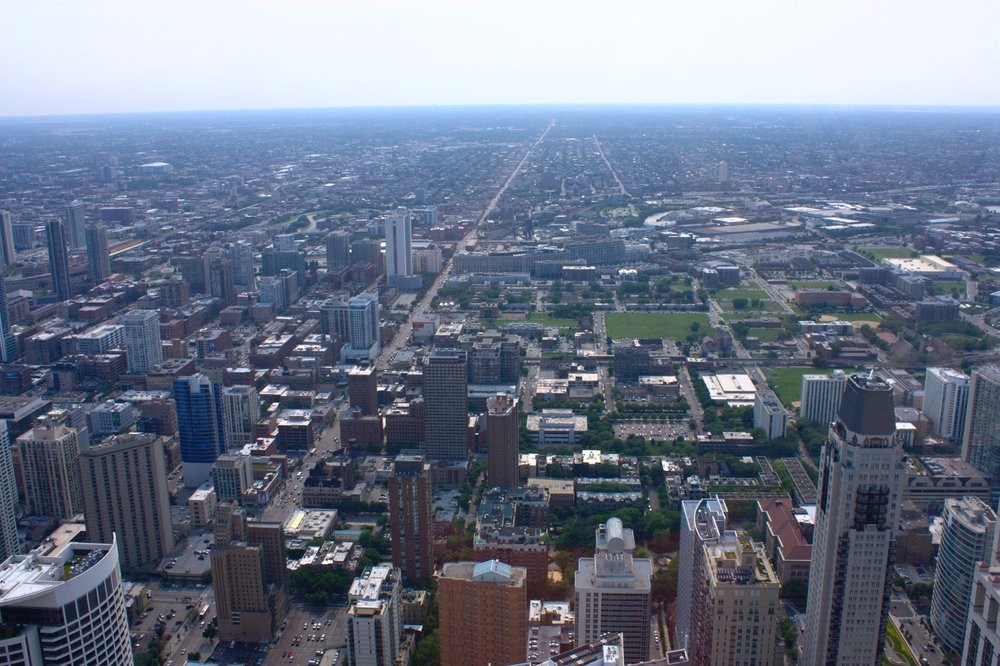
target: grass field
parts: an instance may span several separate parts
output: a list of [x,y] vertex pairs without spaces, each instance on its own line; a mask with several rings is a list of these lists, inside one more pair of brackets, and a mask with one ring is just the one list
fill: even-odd
[[714,293],[713,298],[720,301],[724,300],[731,301],[738,298],[769,300],[770,298],[766,291],[757,289],[724,289]]
[[748,332],[749,336],[758,338],[762,342],[777,342],[782,331],[782,328],[750,328]]
[[913,666],[917,666],[917,662],[900,635],[894,624],[890,621],[887,626],[887,632],[886,639],[892,651],[903,661],[907,664]]
[[546,313],[538,312],[530,312],[526,318],[528,321],[540,323],[547,326],[560,327],[578,327],[578,321],[571,319],[563,319],[555,318]]
[[961,297],[965,297],[967,290],[967,284],[963,281],[945,281],[933,281],[928,286],[928,291],[933,293],[950,294],[953,289],[958,291]]
[[861,247],[856,249],[862,253],[874,256],[877,261],[886,258],[908,258],[912,256],[913,251],[909,248],[893,247]]
[[843,321],[854,322],[862,321],[879,323],[883,321],[882,317],[875,313],[862,313],[854,312],[852,313],[840,313],[824,314],[820,316],[820,321],[835,321],[839,320]]
[[791,408],[793,403],[799,402],[801,395],[802,376],[806,374],[830,374],[833,369],[822,369],[810,367],[788,367],[786,368],[776,368],[767,370],[768,379],[775,392],[784,405]]
[[692,333],[691,326],[694,322],[699,324],[698,334],[703,335],[711,333],[708,315],[701,313],[653,312],[649,313],[619,313],[606,313],[605,319],[608,336],[612,338],[684,338]]

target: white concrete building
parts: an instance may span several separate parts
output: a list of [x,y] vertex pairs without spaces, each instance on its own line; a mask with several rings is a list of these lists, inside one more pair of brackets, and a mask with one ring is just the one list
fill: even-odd
[[158,312],[149,310],[135,310],[122,316],[120,321],[124,328],[126,349],[129,373],[142,374],[147,373],[155,366],[163,362]]
[[413,261],[411,217],[407,209],[401,207],[387,218],[385,224],[385,239],[386,245],[385,268],[388,286],[396,286],[395,282],[399,277],[413,276]]
[[347,641],[351,664],[355,666],[393,666],[399,649],[401,630],[401,572],[391,566],[383,564],[367,570],[353,582],[349,592],[349,603],[347,613]]
[[845,666],[869,666],[879,659],[884,645],[901,498],[905,481],[901,448],[896,439],[892,388],[871,374],[849,376],[839,411],[821,455],[819,493],[811,563],[805,633],[801,663],[808,666],[836,663]]
[[254,387],[243,385],[223,387],[221,395],[222,411],[225,445],[227,450],[239,448],[255,440],[254,433],[255,425],[260,415],[260,406],[258,393]]
[[119,563],[117,544],[71,543],[53,556],[26,555],[14,557],[0,564],[0,619],[13,630],[0,632],[0,663],[33,666],[74,666],[80,664],[99,664],[103,666],[132,666],[133,657]]
[[612,518],[598,528],[596,535],[596,550],[594,558],[580,558],[575,576],[576,644],[581,646],[596,642],[606,633],[622,633],[626,664],[648,660],[650,651],[650,617],[652,562],[648,559],[634,557],[635,542],[632,530],[624,528],[620,519]]
[[923,412],[931,422],[933,432],[954,442],[961,442],[964,434],[970,379],[968,375],[949,368],[927,368]]
[[824,429],[835,419],[839,409],[840,403],[847,381],[847,375],[841,370],[836,370],[830,374],[803,374],[799,411],[800,418],[814,421]]

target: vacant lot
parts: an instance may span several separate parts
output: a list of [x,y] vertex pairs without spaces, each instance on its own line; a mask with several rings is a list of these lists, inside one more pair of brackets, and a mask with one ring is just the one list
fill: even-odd
[[605,318],[608,337],[614,338],[684,338],[692,333],[692,324],[698,323],[697,331],[701,336],[711,332],[708,316],[702,313],[653,312],[655,313],[608,313]]
[[886,258],[907,258],[912,256],[914,251],[909,248],[897,247],[861,247],[856,249],[861,253],[873,257],[877,261]]

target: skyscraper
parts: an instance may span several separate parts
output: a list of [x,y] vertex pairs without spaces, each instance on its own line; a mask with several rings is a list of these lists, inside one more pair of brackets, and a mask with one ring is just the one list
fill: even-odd
[[488,482],[490,487],[517,488],[519,479],[519,429],[518,400],[505,395],[488,398],[486,416],[488,471]]
[[12,264],[16,258],[16,252],[13,237],[13,227],[11,213],[5,210],[0,210],[0,267],[6,266]]
[[82,201],[74,201],[65,208],[65,228],[67,232],[67,239],[70,247],[74,249],[80,249],[84,247],[85,243],[85,207]]
[[423,394],[426,413],[426,449],[428,460],[465,460],[468,455],[468,408],[467,357],[465,351],[453,349],[438,349],[431,353],[425,366]]
[[233,262],[228,258],[227,253],[222,250],[214,250],[203,254],[203,260],[205,264],[205,274],[209,295],[219,299],[227,306],[236,304],[236,293]]
[[235,285],[240,288],[252,291],[255,287],[255,275],[253,259],[253,246],[245,240],[241,240],[228,246],[227,251],[227,255],[233,265],[233,280]]
[[320,326],[321,333],[325,335],[337,335],[346,340],[349,340],[350,330],[350,324],[348,304],[347,300],[337,299],[328,299],[321,304],[320,309]]
[[222,418],[221,391],[203,374],[175,378],[173,385],[174,397],[176,403],[179,437],[185,485],[190,488],[196,488],[209,479],[215,459],[225,451],[224,430]]
[[12,458],[12,445],[10,440],[6,420],[0,420],[0,563],[21,552],[21,545],[16,523],[18,504],[18,496]]
[[81,479],[83,488],[85,520],[90,538],[103,542],[114,540],[117,534],[122,566],[133,571],[158,565],[160,561],[174,546],[164,454],[164,438],[144,433],[115,435],[80,452]]
[[838,414],[821,453],[819,494],[810,571],[804,647],[802,663],[808,666],[823,664],[865,665],[880,662],[886,631],[899,513],[905,479],[901,448],[896,440],[892,388],[871,374],[849,376]]
[[362,416],[372,416],[378,414],[378,376],[374,367],[353,367],[348,373],[348,394],[350,406],[359,409]]
[[718,543],[726,533],[727,515],[727,507],[724,500],[717,498],[706,498],[699,500],[687,500],[682,502],[680,533],[677,605],[675,627],[675,645],[682,648],[691,646],[690,636],[692,625],[692,617],[696,591],[695,583],[700,572],[704,570],[704,545]]
[[752,664],[756,666],[768,666],[774,663],[780,588],[781,584],[762,545],[754,542],[745,533],[729,532],[719,542],[703,544],[702,570],[696,574],[694,602],[695,609],[688,649],[693,663],[711,666],[729,666],[733,664]]
[[755,396],[753,416],[754,427],[763,429],[766,439],[778,439],[785,436],[788,422],[788,413],[775,394],[771,390],[758,390]]
[[102,283],[111,273],[110,257],[107,230],[103,225],[98,224],[85,227],[86,247],[90,277],[96,283]]
[[[377,356],[381,348],[379,322],[380,320],[378,294],[370,292],[366,292],[351,298],[347,304],[348,343],[341,349],[341,359],[347,361],[372,359]],[[335,315],[328,324],[339,325],[339,310],[330,314]]]
[[934,583],[930,612],[930,621],[936,635],[949,651],[961,651],[964,642],[969,613],[970,600],[977,562],[989,561],[997,520],[994,510],[979,498],[966,497],[961,499],[949,498],[945,500],[944,521],[936,562]]
[[79,444],[76,429],[68,427],[51,417],[42,417],[36,422],[35,427],[18,437],[16,443],[24,477],[25,505],[25,514],[60,519],[69,519],[83,509],[83,502],[79,466]]
[[12,324],[6,285],[5,277],[1,269],[0,272],[0,360],[7,363],[14,361],[17,356],[17,342],[12,333]]
[[127,356],[129,372],[135,374],[147,373],[155,366],[163,362],[158,312],[151,310],[134,310],[127,313],[120,318],[120,322],[124,328],[125,340],[125,348]]
[[393,564],[408,578],[430,579],[434,571],[433,538],[433,517],[431,469],[421,456],[399,455],[394,459],[392,472],[389,478],[389,506]]
[[68,253],[65,227],[61,220],[51,219],[46,222],[48,257],[53,289],[59,299],[64,301],[69,299],[72,295],[68,259]]
[[5,664],[32,666],[95,664],[103,666],[133,666],[133,656],[117,544],[72,543],[52,555],[21,555],[0,563],[0,617],[3,630],[0,645],[0,661]]
[[526,570],[522,567],[512,567],[497,560],[491,560],[484,562],[450,562],[445,564],[438,579],[441,657],[441,666],[485,666],[522,663],[526,658],[527,612]]
[[650,649],[650,620],[652,563],[650,559],[634,557],[635,544],[633,530],[624,528],[620,518],[610,518],[606,524],[600,525],[596,532],[596,550],[594,558],[580,558],[575,576],[576,642],[580,646],[597,641],[603,635],[609,633],[622,633],[625,647],[625,663],[632,663],[648,660]]
[[327,235],[325,239],[326,253],[326,259],[328,271],[344,267],[350,265],[350,235],[347,231],[334,231]]
[[383,564],[366,570],[351,584],[347,614],[347,643],[351,665],[356,666],[394,666],[399,647],[402,630],[401,609],[401,575],[399,569]]
[[962,453],[963,458],[986,476],[990,480],[991,494],[990,506],[996,506],[1000,500],[1000,366],[986,366],[974,370],[971,377]]
[[385,223],[386,254],[385,261],[387,282],[388,286],[398,286],[398,279],[413,275],[412,254],[412,235],[411,218],[408,210],[400,207],[394,214],[389,215]]
[[241,385],[222,387],[221,402],[222,408],[225,446],[227,450],[239,448],[255,440],[255,427],[260,414],[260,406],[258,393],[253,386]]
[[250,456],[239,453],[227,453],[219,456],[212,467],[212,481],[218,502],[228,502],[240,505],[243,500],[243,492],[248,489],[253,480],[252,467]]
[[954,442],[961,442],[963,438],[968,400],[969,376],[949,368],[927,368],[923,412],[931,422],[933,432]]
[[211,566],[219,634],[220,639],[247,642],[269,642],[287,607],[282,571],[285,563],[282,529],[280,524],[248,521],[244,512],[230,503],[220,503],[215,518],[215,542],[211,551]]
[[1000,607],[1000,521],[997,521],[994,534],[991,543],[992,549],[989,555],[975,565],[972,578],[972,584],[964,642],[960,663],[964,665],[987,666],[997,666],[1000,655],[1000,627],[997,622],[997,614]]
[[801,418],[813,421],[825,429],[836,418],[845,386],[847,382],[847,375],[841,370],[835,370],[829,374],[803,374],[800,401],[799,414]]

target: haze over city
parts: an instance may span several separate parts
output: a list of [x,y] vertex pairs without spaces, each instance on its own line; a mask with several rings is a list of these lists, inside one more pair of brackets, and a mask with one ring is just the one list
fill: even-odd
[[877,666],[881,664],[998,666],[1000,587],[1000,52],[995,43],[998,3],[588,2],[6,2],[0,66],[0,663],[22,666],[241,664],[257,666]]
[[992,29],[1000,22],[1000,5],[983,0],[969,0],[944,6],[937,2],[863,1],[804,3],[791,0],[680,2],[442,2],[196,1],[162,2],[44,0],[3,3],[7,35],[0,47],[0,116],[229,109],[525,104],[741,104],[1000,105],[1000,87],[993,84],[1000,60]]

